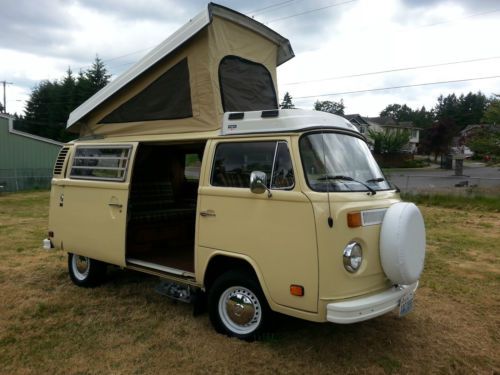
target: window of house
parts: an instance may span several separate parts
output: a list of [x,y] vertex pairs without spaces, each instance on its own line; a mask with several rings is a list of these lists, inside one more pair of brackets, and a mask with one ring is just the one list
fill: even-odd
[[102,180],[121,181],[125,180],[132,146],[77,146],[73,160],[70,177],[74,179]]
[[418,136],[418,131],[416,130],[412,130],[411,133],[411,137],[413,138],[417,138]]
[[238,143],[222,143],[218,145],[216,150],[212,173],[211,184],[215,186],[249,188],[250,184],[250,174],[254,171],[260,171],[265,173],[268,181],[268,187],[275,189],[289,189],[294,187],[294,174],[290,154],[286,142],[240,142]]

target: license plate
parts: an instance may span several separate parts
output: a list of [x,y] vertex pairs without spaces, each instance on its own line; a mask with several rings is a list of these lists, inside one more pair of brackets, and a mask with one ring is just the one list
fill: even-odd
[[402,317],[406,315],[412,311],[413,307],[414,293],[411,292],[406,294],[401,298],[399,306],[399,317]]

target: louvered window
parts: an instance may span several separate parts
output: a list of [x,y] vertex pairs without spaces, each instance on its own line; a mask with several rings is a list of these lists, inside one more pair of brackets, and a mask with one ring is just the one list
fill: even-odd
[[118,181],[125,181],[127,169],[132,146],[77,146],[74,154],[70,177],[74,179],[101,180]]
[[63,168],[65,160],[69,150],[69,147],[63,147],[60,151],[55,164],[53,174],[55,175],[59,175],[63,174]]

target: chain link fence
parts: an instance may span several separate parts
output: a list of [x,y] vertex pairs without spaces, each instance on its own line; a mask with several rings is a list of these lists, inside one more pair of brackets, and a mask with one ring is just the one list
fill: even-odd
[[24,168],[22,169],[0,169],[0,192],[15,192],[28,190],[49,189],[51,184],[52,174],[52,168],[48,169],[32,169]]

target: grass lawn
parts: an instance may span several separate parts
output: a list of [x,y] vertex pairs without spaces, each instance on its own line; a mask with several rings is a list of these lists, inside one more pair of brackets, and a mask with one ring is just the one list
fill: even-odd
[[59,251],[46,252],[40,247],[47,229],[48,191],[0,196],[0,374],[162,374],[166,373],[233,374],[291,373],[296,374],[363,374],[408,373],[499,374],[500,367],[500,212],[473,209],[441,208],[431,205],[421,207],[426,221],[428,246],[425,270],[417,294],[414,312],[401,320],[393,313],[366,322],[347,326],[311,323],[286,317],[277,318],[274,332],[259,342],[247,343],[217,334],[210,325],[207,314],[193,318],[191,306],[174,302],[153,292],[158,279],[132,272],[115,269],[110,270],[108,283],[96,289],[78,288],[70,282],[66,268],[66,254]]

